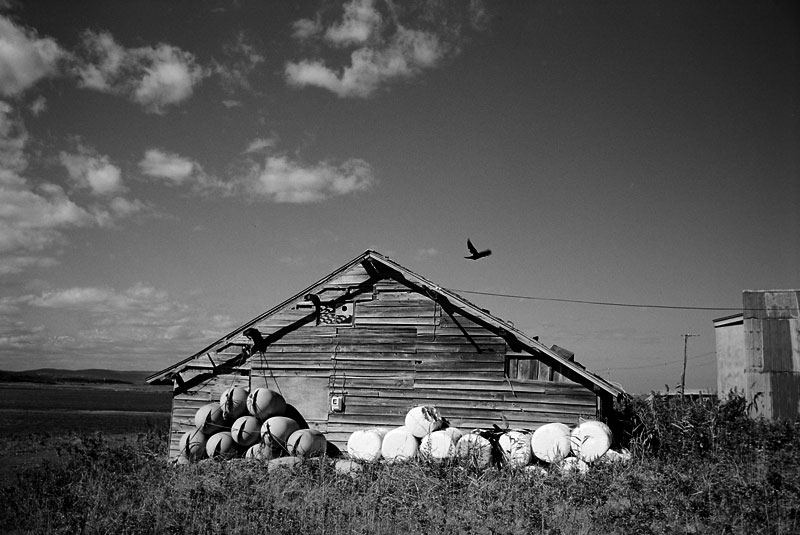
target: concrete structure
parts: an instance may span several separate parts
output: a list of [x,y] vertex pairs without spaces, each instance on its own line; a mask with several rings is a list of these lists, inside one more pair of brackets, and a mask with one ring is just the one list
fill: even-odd
[[744,394],[749,402],[754,402],[752,412],[770,419],[797,419],[800,414],[800,290],[748,290],[743,292],[743,313],[714,320],[716,343],[718,375],[718,393],[722,399],[729,391],[734,390]]

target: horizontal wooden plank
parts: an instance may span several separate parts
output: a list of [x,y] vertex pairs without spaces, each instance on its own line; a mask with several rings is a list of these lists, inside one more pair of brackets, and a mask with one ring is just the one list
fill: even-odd
[[401,306],[386,306],[386,303],[374,302],[367,304],[360,305],[357,309],[358,318],[390,317],[395,318],[420,317],[425,317],[434,320],[438,318],[438,313],[435,307],[423,303],[413,302],[406,302]]
[[337,424],[341,428],[350,425],[371,426],[384,425],[393,427],[404,425],[405,421],[405,415],[388,415],[384,416],[374,415],[351,415],[344,413],[333,413],[329,415],[328,424],[328,429],[336,429]]
[[313,353],[335,352],[340,353],[358,353],[373,352],[377,350],[384,352],[403,352],[407,353],[416,351],[414,341],[410,342],[402,342],[379,344],[365,344],[349,343],[336,345],[332,344],[323,345],[310,343],[305,345],[301,344],[291,344],[271,345],[266,352],[267,354],[284,353],[304,353],[308,352]]
[[371,327],[387,325],[388,326],[416,326],[435,325],[438,320],[433,318],[425,317],[406,317],[398,318],[382,316],[367,317],[361,316],[357,314],[355,318],[355,325],[358,327]]

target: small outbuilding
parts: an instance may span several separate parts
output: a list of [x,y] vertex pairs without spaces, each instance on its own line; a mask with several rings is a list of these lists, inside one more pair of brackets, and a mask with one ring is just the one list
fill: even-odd
[[576,362],[572,353],[557,346],[547,346],[507,322],[374,251],[367,251],[302,291],[179,362],[147,378],[149,384],[173,384],[170,459],[178,458],[182,434],[195,428],[195,415],[202,406],[217,401],[226,389],[239,385],[250,391],[263,386],[280,393],[309,426],[326,434],[328,441],[342,448],[354,431],[377,426],[401,426],[410,407],[433,404],[452,425],[464,429],[500,427],[534,429],[549,422],[577,423],[580,418],[604,418],[622,391]]
[[743,295],[743,313],[714,319],[718,379],[718,395],[722,398],[733,390],[745,396],[751,407],[751,414],[771,419],[786,419],[793,421],[800,417],[800,290],[796,289],[781,290],[744,290]]

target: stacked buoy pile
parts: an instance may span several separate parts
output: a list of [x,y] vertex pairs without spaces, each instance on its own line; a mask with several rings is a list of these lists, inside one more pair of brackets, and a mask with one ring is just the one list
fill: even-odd
[[630,452],[611,449],[613,439],[611,431],[604,423],[592,420],[584,421],[572,429],[564,423],[551,423],[543,425],[534,431],[501,429],[482,430],[478,429],[465,433],[449,424],[434,406],[418,406],[411,409],[405,417],[405,425],[391,429],[383,428],[362,429],[351,434],[347,444],[348,459],[339,461],[349,470],[353,470],[353,461],[397,463],[417,459],[435,462],[451,461],[482,468],[495,464],[512,468],[541,469],[545,465],[568,471],[586,471],[591,463],[623,461],[630,460]]
[[287,403],[281,394],[266,388],[256,388],[251,392],[241,387],[231,387],[223,392],[218,403],[208,403],[195,412],[195,428],[183,434],[180,440],[180,452],[177,462],[181,464],[196,462],[206,458],[226,459],[234,458],[261,459],[275,465],[296,464],[301,458],[317,456],[336,450],[319,430],[311,429],[293,407]]

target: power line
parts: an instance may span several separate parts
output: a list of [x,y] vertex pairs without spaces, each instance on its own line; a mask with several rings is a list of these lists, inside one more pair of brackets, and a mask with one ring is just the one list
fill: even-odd
[[572,303],[621,307],[669,309],[684,310],[730,311],[735,311],[739,312],[743,308],[719,307],[676,306],[665,305],[641,304],[611,302],[567,299],[538,297],[475,291],[457,289],[452,292],[499,297],[530,300]]
[[[680,360],[670,361],[653,364],[639,366],[604,368],[606,370],[624,370],[643,369],[652,368],[674,364],[683,362],[683,359],[678,359]],[[717,352],[715,351],[708,352],[690,357],[686,360],[694,360],[705,357],[711,355],[713,355]]]

